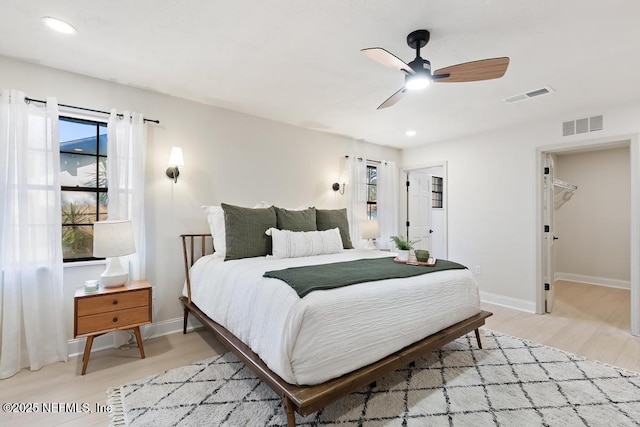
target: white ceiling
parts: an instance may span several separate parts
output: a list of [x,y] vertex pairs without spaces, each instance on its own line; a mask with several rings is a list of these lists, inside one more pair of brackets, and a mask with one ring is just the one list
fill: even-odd
[[[525,122],[557,117],[560,134],[561,121],[599,112],[606,106],[640,99],[640,1],[634,0],[395,0],[0,0],[0,54],[10,57],[167,94],[304,127],[335,133],[379,144],[404,147],[439,141]],[[376,107],[403,85],[403,74],[367,59],[358,50],[367,47],[384,47],[407,62],[413,59],[414,51],[406,45],[406,35],[415,29],[430,29],[432,38],[421,54],[431,61],[433,69],[485,58],[507,56],[512,60],[504,78],[482,82],[433,84],[423,92],[412,93],[390,109],[376,111]],[[79,30],[75,36],[57,35],[44,27],[39,18],[48,15],[64,19]],[[501,99],[549,85],[556,92],[509,106]],[[415,137],[404,136],[407,129],[417,130]]]

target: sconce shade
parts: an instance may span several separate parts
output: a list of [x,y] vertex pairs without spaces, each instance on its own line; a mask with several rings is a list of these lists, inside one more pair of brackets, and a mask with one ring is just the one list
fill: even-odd
[[107,258],[107,268],[101,275],[99,279],[100,286],[107,288],[123,286],[128,280],[128,273],[123,267],[118,257],[131,254],[135,252],[135,245],[131,221],[127,220],[121,220],[119,221],[101,221],[94,223],[94,238],[93,253],[94,257]]
[[116,257],[127,255],[135,253],[135,247],[132,224],[130,220],[115,220],[113,221],[101,221],[94,223],[93,256],[101,258]]
[[170,166],[184,166],[184,161],[183,157],[182,148],[180,147],[175,147],[175,146],[171,148],[170,156],[168,164]]
[[361,228],[361,239],[371,239],[376,238],[380,236],[379,225],[378,221],[374,219],[366,220],[360,222]]

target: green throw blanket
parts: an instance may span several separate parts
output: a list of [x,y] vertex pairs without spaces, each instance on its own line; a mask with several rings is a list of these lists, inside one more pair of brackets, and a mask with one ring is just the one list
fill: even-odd
[[438,260],[433,267],[403,264],[395,262],[392,257],[387,258],[363,259],[351,261],[309,266],[295,267],[280,270],[268,271],[264,273],[263,277],[280,279],[290,285],[301,298],[313,291],[331,289],[366,282],[398,278],[406,278],[444,270],[459,269],[467,269],[463,265],[445,260]]

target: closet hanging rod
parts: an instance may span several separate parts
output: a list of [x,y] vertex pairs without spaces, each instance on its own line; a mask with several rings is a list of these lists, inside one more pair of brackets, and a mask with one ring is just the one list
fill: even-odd
[[578,185],[571,184],[567,182],[557,179],[554,178],[553,183],[556,186],[562,187],[572,191],[576,191],[578,187],[576,186]]
[[[64,104],[57,104],[61,107],[69,108],[78,110],[91,112],[103,114],[110,115],[110,112],[82,107]],[[35,102],[43,104],[46,104],[46,101],[33,98],[25,97],[25,103]],[[144,118],[143,120],[146,122],[152,122],[158,124],[161,122],[155,119],[150,119]],[[118,117],[123,117],[123,114],[117,114]]]

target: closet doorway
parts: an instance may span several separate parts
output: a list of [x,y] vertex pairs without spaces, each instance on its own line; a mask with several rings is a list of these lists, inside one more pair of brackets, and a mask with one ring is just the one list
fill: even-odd
[[[541,178],[540,241],[538,313],[554,313],[554,297],[557,285],[564,295],[562,304],[557,310],[581,313],[573,307],[566,307],[586,294],[592,286],[598,286],[597,292],[604,293],[609,289],[618,295],[625,290],[629,296],[625,310],[631,309],[630,329],[635,336],[638,332],[637,312],[638,282],[638,244],[630,237],[639,230],[637,214],[638,196],[633,194],[634,186],[632,178],[638,170],[638,161],[631,161],[638,154],[637,141],[632,138],[622,138],[617,141],[583,144],[540,151]],[[566,298],[571,289],[576,289],[579,294]],[[589,284],[575,288],[572,283]],[[598,304],[603,305],[608,301],[604,297]]]

